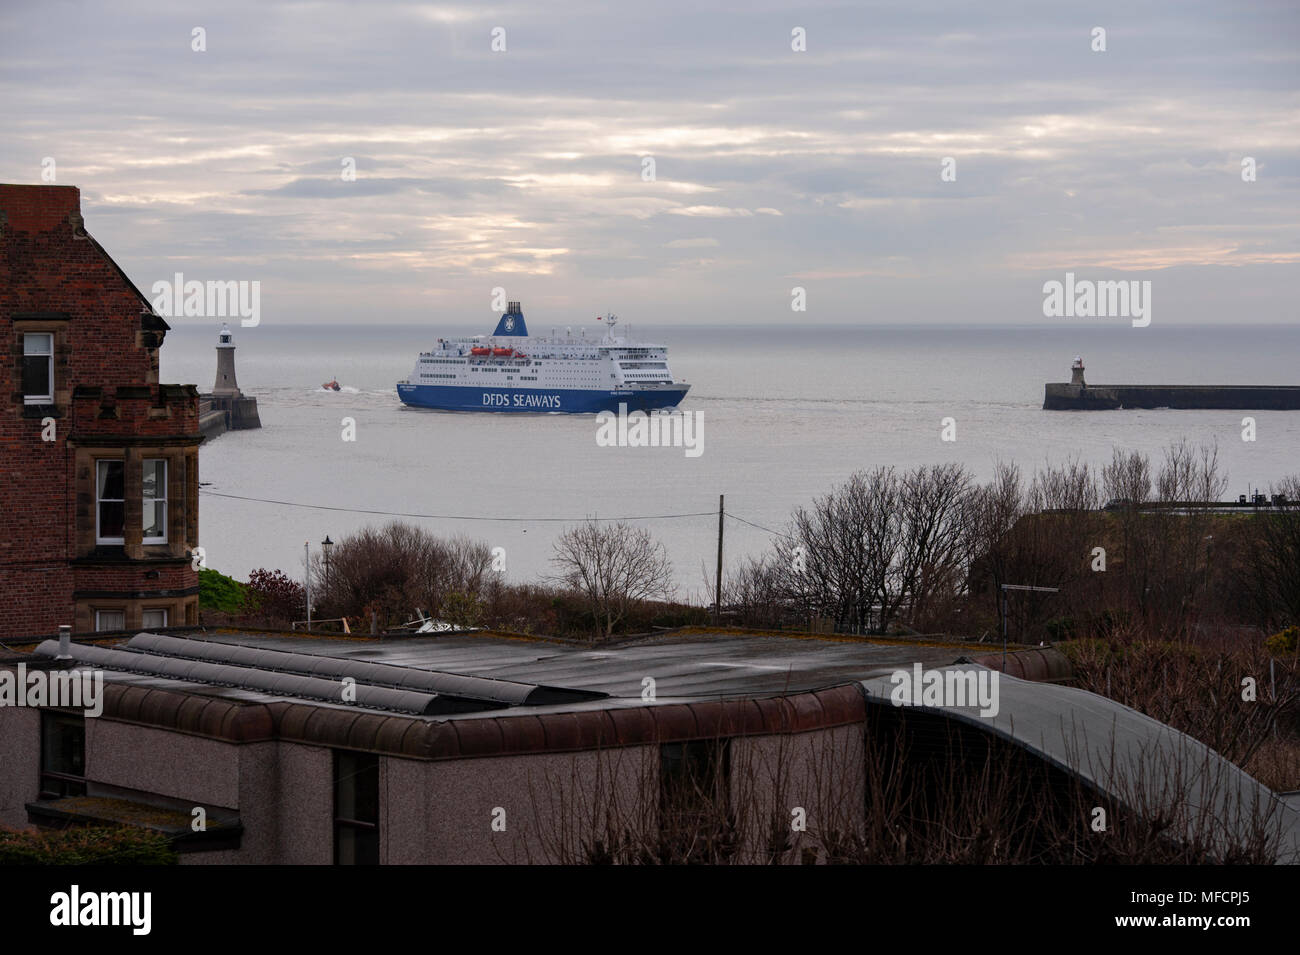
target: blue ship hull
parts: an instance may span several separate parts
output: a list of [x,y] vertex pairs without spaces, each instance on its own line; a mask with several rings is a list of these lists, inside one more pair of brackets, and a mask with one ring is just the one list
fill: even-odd
[[399,383],[397,389],[400,400],[409,406],[444,410],[531,413],[597,413],[601,411],[618,412],[620,405],[626,405],[628,411],[648,411],[675,407],[684,397],[689,386],[685,385],[653,390],[618,390],[482,388],[466,386],[420,385]]

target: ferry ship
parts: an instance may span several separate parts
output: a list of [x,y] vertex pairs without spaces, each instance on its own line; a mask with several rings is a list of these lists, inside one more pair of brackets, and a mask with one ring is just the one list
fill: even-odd
[[588,339],[583,328],[575,338],[570,327],[562,337],[553,329],[550,337],[530,336],[519,302],[510,302],[491,336],[438,340],[436,350],[421,353],[409,378],[396,384],[400,401],[414,407],[462,411],[590,413],[619,410],[621,404],[629,410],[648,411],[676,407],[691,386],[674,379],[668,366],[666,346],[629,341],[613,333],[618,320],[614,314],[599,318],[606,326],[604,337]]

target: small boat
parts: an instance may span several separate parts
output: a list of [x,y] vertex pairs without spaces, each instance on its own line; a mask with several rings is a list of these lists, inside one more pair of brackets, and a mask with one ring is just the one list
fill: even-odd
[[321,385],[322,389],[336,391],[334,392],[340,391],[340,386],[337,380],[332,380]]
[[486,347],[474,347],[470,349],[470,354],[474,356],[485,356],[490,355],[492,350]]
[[492,350],[492,354],[496,357],[508,357],[513,355],[514,350],[511,348],[496,348]]

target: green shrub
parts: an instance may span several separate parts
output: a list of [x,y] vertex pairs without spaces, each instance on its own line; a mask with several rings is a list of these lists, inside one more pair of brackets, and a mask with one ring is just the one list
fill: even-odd
[[1268,638],[1265,645],[1270,654],[1275,655],[1291,654],[1295,653],[1300,642],[1300,626],[1292,626]]
[[101,827],[95,826],[56,830],[27,831],[0,828],[0,865],[167,865],[176,863],[177,858],[167,835],[149,830],[130,827]]
[[247,608],[247,591],[245,585],[212,569],[200,568],[199,575],[200,599],[199,603],[200,609],[229,613],[239,613]]

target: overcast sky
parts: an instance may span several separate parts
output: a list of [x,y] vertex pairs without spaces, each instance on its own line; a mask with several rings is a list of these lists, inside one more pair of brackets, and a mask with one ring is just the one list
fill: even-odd
[[[0,1],[0,181],[37,183],[50,156],[60,183],[80,186],[87,226],[145,292],[159,278],[260,280],[262,321],[486,321],[496,285],[540,319],[589,318],[609,308],[633,322],[858,322],[1061,323],[1043,316],[1043,282],[1051,278],[1151,279],[1153,322],[1296,322],[1300,264],[1300,2],[975,3],[571,2],[541,4],[32,2]],[[807,289],[807,312],[791,312],[792,287]],[[1242,181],[1242,158],[1255,159],[1257,181]],[[955,159],[955,182],[940,180],[944,157]],[[194,27],[206,30],[206,52],[192,51]],[[1106,52],[1093,52],[1093,28],[1105,28]],[[806,31],[806,52],[791,49],[795,27]],[[655,159],[655,181],[643,181],[643,156]],[[492,51],[493,28],[504,28],[505,51]],[[342,179],[344,157],[355,159],[356,181]]]

